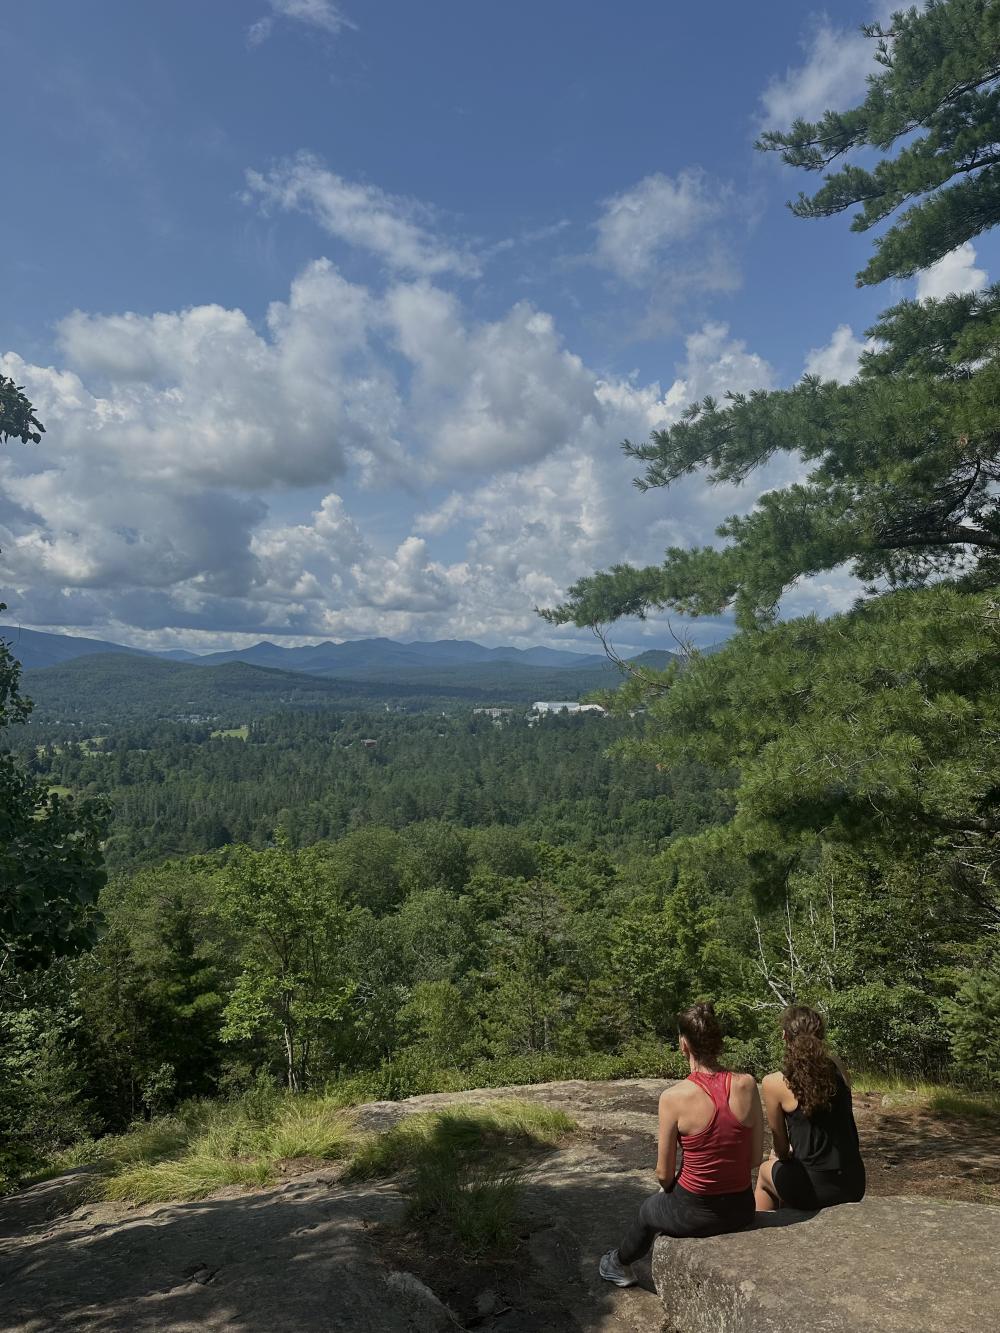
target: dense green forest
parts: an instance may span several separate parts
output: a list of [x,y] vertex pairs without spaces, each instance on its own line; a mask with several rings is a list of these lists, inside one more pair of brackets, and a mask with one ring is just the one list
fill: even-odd
[[179,854],[210,850],[235,841],[264,848],[280,827],[294,846],[304,846],[373,823],[399,829],[425,819],[444,819],[463,827],[510,825],[551,843],[634,851],[659,850],[677,831],[690,832],[718,809],[709,798],[718,781],[699,765],[681,765],[670,773],[618,764],[607,753],[615,741],[640,732],[642,720],[556,715],[529,723],[522,711],[500,724],[467,709],[445,713],[288,711],[222,731],[209,724],[155,722],[118,728],[102,737],[49,742],[23,751],[28,771],[59,793],[106,798],[111,818],[105,849],[109,867],[116,869]]
[[[982,948],[975,919],[954,911],[951,889],[915,859],[898,859],[892,895],[860,851],[817,844],[790,877],[786,897],[762,898],[750,861],[705,856],[705,843],[732,835],[735,774],[701,758],[628,762],[628,751],[649,745],[646,717],[549,717],[532,726],[519,714],[498,725],[467,710],[458,715],[285,711],[224,736],[201,724],[129,725],[89,743],[47,744],[27,758],[32,778],[57,806],[105,803],[111,879],[100,895],[101,927],[91,948],[18,973],[17,1002],[4,1008],[6,1173],[13,1179],[74,1138],[121,1128],[189,1097],[246,1092],[261,1078],[305,1089],[352,1080],[358,1095],[399,1095],[443,1086],[558,1076],[670,1072],[673,1013],[698,995],[714,994],[727,1023],[731,1061],[761,1070],[773,1059],[774,1013],[792,994],[822,1001],[839,1045],[852,1059],[902,1070],[979,1074],[965,1016],[953,1002]],[[703,660],[723,671],[727,652]]]

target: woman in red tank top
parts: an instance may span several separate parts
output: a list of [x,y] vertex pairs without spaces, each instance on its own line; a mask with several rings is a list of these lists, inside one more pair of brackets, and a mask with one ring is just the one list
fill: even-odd
[[[760,1163],[763,1137],[763,1116],[756,1082],[752,1075],[732,1073],[718,1068],[723,1038],[711,1004],[696,1004],[678,1016],[680,1048],[691,1066],[688,1078],[667,1089],[659,1100],[659,1135],[656,1174],[660,1189],[643,1203],[637,1218],[618,1248],[605,1254],[600,1263],[600,1276],[620,1286],[632,1286],[636,1280],[630,1264],[648,1252],[658,1234],[680,1237],[717,1235],[746,1228],[754,1221],[755,1209],[750,1171]],[[678,1143],[684,1153],[679,1176],[675,1170]]]

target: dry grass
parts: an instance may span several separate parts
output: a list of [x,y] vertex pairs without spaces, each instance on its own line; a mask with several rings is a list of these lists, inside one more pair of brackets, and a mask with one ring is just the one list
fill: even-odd
[[228,1187],[260,1188],[276,1180],[278,1163],[293,1159],[350,1160],[350,1173],[359,1179],[407,1172],[411,1215],[449,1235],[464,1252],[481,1253],[502,1248],[509,1238],[522,1177],[524,1149],[553,1145],[574,1126],[564,1113],[531,1103],[497,1101],[484,1106],[458,1106],[438,1112],[410,1116],[384,1135],[359,1136],[351,1114],[333,1098],[276,1096],[264,1106],[245,1099],[229,1103],[192,1103],[175,1113],[82,1148],[62,1160],[63,1167],[89,1162],[97,1167],[90,1189],[94,1197],[134,1204],[200,1199]]
[[339,1108],[318,1097],[280,1097],[267,1116],[251,1115],[245,1103],[193,1104],[181,1112],[132,1129],[123,1135],[105,1139],[63,1161],[66,1166],[88,1161],[98,1166],[93,1187],[94,1196],[133,1204],[198,1199],[226,1187],[263,1187],[275,1179],[277,1162],[302,1158],[342,1160],[354,1150],[357,1140],[350,1117]]
[[881,1093],[887,1106],[905,1109],[925,1110],[945,1118],[962,1118],[1000,1121],[1000,1092],[970,1090],[958,1086],[877,1074],[859,1074],[854,1077],[853,1084],[855,1093]]

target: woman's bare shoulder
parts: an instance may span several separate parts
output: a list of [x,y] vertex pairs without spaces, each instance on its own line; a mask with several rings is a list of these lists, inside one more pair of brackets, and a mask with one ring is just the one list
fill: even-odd
[[664,1117],[675,1122],[678,1116],[682,1114],[687,1104],[687,1092],[693,1086],[682,1080],[667,1087],[661,1092],[658,1103],[659,1114],[662,1122]]
[[688,1079],[680,1079],[668,1085],[661,1093],[659,1099],[660,1104],[677,1102],[686,1098],[693,1086]]

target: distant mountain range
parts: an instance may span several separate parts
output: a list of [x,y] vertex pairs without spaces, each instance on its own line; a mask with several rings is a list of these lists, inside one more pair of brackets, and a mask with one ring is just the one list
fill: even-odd
[[[602,654],[582,654],[542,648],[490,648],[468,641],[401,643],[382,638],[285,649],[266,641],[237,652],[194,655],[178,650],[157,654],[106,641],[0,626],[0,638],[7,640],[25,669],[24,688],[35,704],[34,723],[88,728],[100,733],[116,723],[168,719],[197,722],[209,719],[238,724],[289,707],[364,709],[382,705],[421,709],[445,704],[529,706],[534,700],[577,699],[597,689],[615,688],[622,681],[619,669]],[[662,669],[675,659],[672,653],[653,649],[631,659],[638,665]]]
[[[453,671],[476,666],[508,664],[549,670],[603,668],[608,664],[605,656],[545,648],[486,647],[471,641],[451,640],[405,643],[379,638],[285,648],[265,640],[248,648],[199,655],[182,650],[150,652],[107,641],[0,625],[0,636],[10,644],[14,654],[25,669],[48,668],[80,657],[98,654],[122,653],[205,666],[241,662],[256,666],[320,676],[353,676],[358,673],[389,672],[395,677],[399,672]],[[652,666],[651,657],[668,662],[672,655],[665,652],[644,653],[639,656]]]
[[352,674],[358,671],[464,667],[476,664],[509,662],[532,667],[558,668],[580,668],[603,664],[606,660],[602,654],[583,654],[538,647],[519,649],[512,647],[489,648],[471,641],[448,640],[429,642],[400,643],[385,637],[337,643],[330,642],[295,648],[283,648],[266,641],[245,649],[208,654],[198,658],[199,666],[241,661],[256,665],[320,675]]

